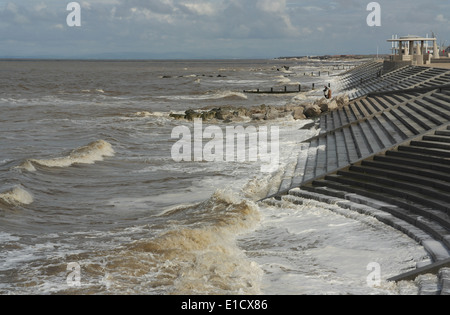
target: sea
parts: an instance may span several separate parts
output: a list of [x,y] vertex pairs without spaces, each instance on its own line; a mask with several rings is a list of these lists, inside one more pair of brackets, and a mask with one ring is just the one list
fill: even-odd
[[[256,131],[277,126],[279,133],[279,166],[270,172],[262,172],[261,160],[175,160],[172,148],[180,139],[177,126],[194,132],[194,122],[172,118],[173,113],[225,106],[248,108],[263,105],[276,107],[300,100],[310,101],[321,97],[322,89],[311,90],[312,86],[334,85],[347,60],[270,59],[266,60],[151,60],[147,61],[91,60],[1,60],[0,68],[0,294],[5,295],[273,295],[417,295],[417,286],[412,282],[390,283],[388,278],[410,270],[429,256],[423,247],[404,234],[374,219],[337,206],[306,200],[302,206],[284,202],[282,206],[273,206],[259,201],[280,184],[285,169],[297,159],[295,148],[319,131],[304,127],[314,121],[293,119],[291,114],[273,120],[205,121],[202,128],[213,126],[217,132],[231,126],[254,126]],[[251,94],[243,90],[296,89],[300,83],[304,92],[290,94]]]

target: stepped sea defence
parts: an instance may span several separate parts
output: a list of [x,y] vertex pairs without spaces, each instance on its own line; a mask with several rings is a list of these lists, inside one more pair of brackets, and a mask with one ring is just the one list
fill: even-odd
[[308,153],[306,162],[296,176],[303,173],[302,180],[291,178],[291,186],[280,187],[279,196],[289,193],[296,187],[300,187],[307,199],[309,192],[355,201],[386,213],[391,216],[377,215],[380,220],[407,233],[425,247],[430,254],[431,262],[439,263],[450,258],[450,199],[446,196],[450,186],[450,178],[446,175],[450,148],[449,131],[450,105],[449,72],[445,69],[408,66],[380,76],[381,62],[375,60],[341,75],[343,91],[350,91],[352,101],[344,107],[321,116],[319,124],[321,128],[319,135],[306,141]]

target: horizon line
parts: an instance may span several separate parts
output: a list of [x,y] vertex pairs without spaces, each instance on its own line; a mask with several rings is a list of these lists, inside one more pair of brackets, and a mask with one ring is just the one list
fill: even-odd
[[[371,54],[325,54],[321,55],[317,54],[298,56],[289,56],[267,57],[201,57],[179,58],[144,58],[122,57],[113,58],[97,57],[82,57],[78,58],[70,57],[24,57],[4,56],[0,56],[0,61],[41,61],[45,60],[50,61],[177,61],[184,60],[188,61],[203,60],[265,60],[288,59],[292,59],[328,57],[334,58],[345,57],[352,57],[377,56],[376,52]],[[379,54],[381,56],[388,55],[390,54]]]

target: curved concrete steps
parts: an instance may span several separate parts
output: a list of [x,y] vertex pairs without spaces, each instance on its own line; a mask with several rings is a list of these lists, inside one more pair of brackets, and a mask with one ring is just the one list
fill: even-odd
[[350,99],[356,99],[375,92],[397,91],[418,88],[432,87],[450,83],[450,70],[446,69],[434,68],[415,66],[406,66],[382,75],[374,75],[373,66],[372,67],[362,68],[356,68],[347,73],[341,79],[346,83],[341,85],[341,89],[349,94]]
[[[450,173],[450,70],[421,67],[405,67],[381,76],[376,73],[380,64],[376,62],[347,71],[342,85],[349,89],[358,89],[354,100],[347,106],[321,116],[317,124],[320,129],[317,136],[307,140],[301,146],[294,164],[289,167],[279,188],[271,192],[264,201],[278,206],[284,202],[302,203],[304,199],[313,199],[337,205],[369,215],[405,233],[423,245],[430,254],[431,264],[410,272],[414,278],[423,272],[435,270],[436,275],[446,267],[450,267]],[[448,278],[437,277],[435,290],[423,289],[423,294],[448,293]],[[439,264],[449,262],[444,266]]]
[[[445,246],[447,250],[450,249],[450,196],[448,192],[450,188],[450,136],[439,135],[448,131],[450,127],[446,127],[442,130],[438,130],[422,137],[423,140],[412,140],[409,145],[402,145],[395,149],[389,150],[382,154],[363,160],[337,172],[312,181],[301,186],[302,189],[328,194],[329,190],[323,188],[355,194],[384,201],[398,208],[386,208],[385,210],[394,216],[418,227],[423,230]],[[436,255],[435,259],[450,258],[450,251],[447,257],[443,256],[442,251],[440,256]]]
[[[450,294],[450,260],[448,257],[448,250],[439,242],[432,237],[428,233],[424,232],[423,227],[416,227],[417,223],[410,223],[392,214],[400,213],[404,210],[396,206],[383,201],[367,197],[354,193],[348,193],[339,188],[335,190],[328,187],[310,187],[310,189],[296,188],[291,190],[288,195],[283,196],[282,200],[268,199],[264,201],[271,206],[283,207],[286,202],[295,204],[302,205],[308,200],[315,200],[323,203],[322,206],[341,215],[348,216],[349,214],[340,209],[346,209],[357,212],[361,214],[373,217],[382,222],[406,234],[424,246],[424,247],[430,254],[430,258],[438,262],[432,263],[431,261],[418,263],[417,268],[400,275],[391,278],[386,280],[396,282],[406,280],[415,281],[419,295],[446,295]],[[422,225],[427,224],[427,220],[419,217],[418,218]]]
[[[414,139],[418,136],[434,130],[450,121],[450,104],[446,102],[448,95],[446,91],[432,90],[425,93],[413,96],[402,93],[394,95],[378,95],[364,98],[353,101],[349,105],[321,116],[319,123],[320,130],[318,135],[304,142],[301,146],[293,149],[295,162],[284,175],[281,186],[270,192],[269,196],[285,193],[290,189],[300,184],[334,171],[388,149],[400,145],[406,141]],[[445,136],[450,130],[440,130],[439,133],[420,140],[416,145],[398,149],[403,152],[418,153],[428,145],[429,149],[445,151],[450,147],[450,143],[445,142]],[[441,139],[437,144],[429,139]]]

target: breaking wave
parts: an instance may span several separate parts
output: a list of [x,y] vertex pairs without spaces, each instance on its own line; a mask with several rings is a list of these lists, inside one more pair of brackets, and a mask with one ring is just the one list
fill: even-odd
[[291,79],[284,76],[279,76],[275,78],[278,85],[300,85],[301,83],[297,81],[292,81]]
[[216,93],[213,98],[222,99],[248,99],[248,98],[244,93],[232,91],[225,91],[217,93]]
[[32,194],[27,191],[21,187],[17,186],[18,187],[15,187],[9,191],[2,193],[0,193],[0,203],[2,203],[11,206],[29,205],[29,204],[33,203],[34,200]]
[[67,156],[50,159],[29,159],[22,163],[18,168],[24,169],[30,171],[36,171],[34,164],[47,167],[57,167],[62,168],[71,166],[75,164],[93,164],[98,161],[102,161],[106,157],[114,156],[115,152],[110,143],[103,140],[99,140],[86,145],[81,147],[74,150]]
[[168,99],[175,100],[217,100],[221,99],[240,100],[245,100],[249,98],[242,92],[230,91],[218,91],[218,92],[199,95],[187,95],[167,96],[163,97]]
[[149,117],[158,118],[169,118],[170,113],[168,112],[154,112],[144,111],[140,111],[132,114],[128,116],[130,117],[147,118]]
[[112,251],[102,252],[101,257],[96,255],[95,260],[108,258],[108,264],[104,270],[100,262],[91,262],[90,269],[95,270],[102,268],[106,274],[103,278],[103,283],[113,290],[116,288],[131,293],[142,291],[163,294],[261,294],[260,285],[263,273],[259,265],[248,258],[245,253],[237,246],[237,237],[243,233],[255,227],[260,220],[259,208],[255,203],[241,198],[232,192],[224,191],[217,191],[211,198],[204,202],[195,205],[181,206],[161,214],[165,218],[182,224],[170,225],[154,238],[145,238],[122,246]]

